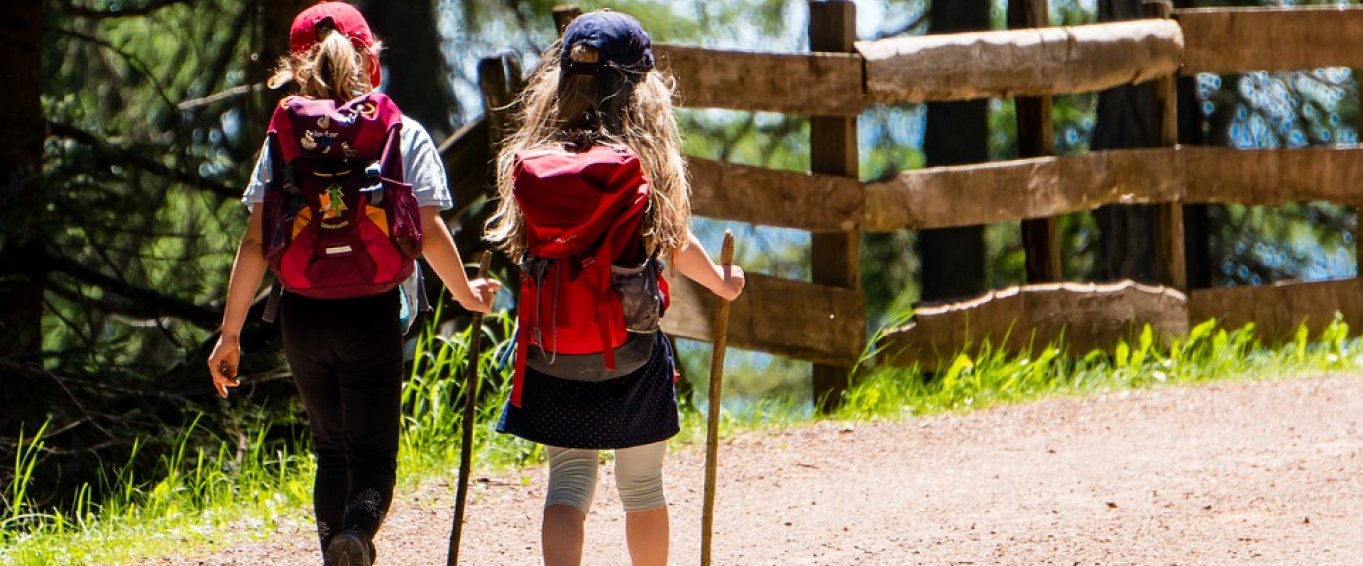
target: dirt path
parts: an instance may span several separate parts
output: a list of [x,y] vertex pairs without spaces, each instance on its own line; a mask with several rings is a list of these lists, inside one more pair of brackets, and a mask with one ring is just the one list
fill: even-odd
[[[826,423],[784,431],[737,435],[722,446],[715,560],[716,565],[859,564],[1363,564],[1363,375],[1339,375],[1302,380],[1225,384],[1055,400],[964,415],[926,418],[894,423]],[[538,523],[544,480],[542,469],[480,480],[465,531],[465,565],[538,564]],[[443,564],[452,498],[448,485],[434,485],[401,498],[379,539],[381,565]],[[669,457],[667,473],[673,525],[673,564],[697,564],[703,450],[693,446]],[[157,564],[316,564],[309,525],[285,526],[267,541],[227,549],[207,557],[166,559]],[[588,525],[587,566],[626,565],[622,517],[607,466]]]

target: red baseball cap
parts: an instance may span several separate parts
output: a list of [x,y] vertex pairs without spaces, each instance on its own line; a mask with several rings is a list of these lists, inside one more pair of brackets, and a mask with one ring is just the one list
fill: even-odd
[[372,86],[376,88],[381,84],[382,75],[375,39],[364,17],[356,8],[347,2],[323,0],[301,12],[293,20],[290,31],[290,48],[293,56],[298,57],[305,53],[319,42],[318,32],[320,24],[329,22],[331,28],[349,38],[356,49],[369,53],[371,72],[370,80]]

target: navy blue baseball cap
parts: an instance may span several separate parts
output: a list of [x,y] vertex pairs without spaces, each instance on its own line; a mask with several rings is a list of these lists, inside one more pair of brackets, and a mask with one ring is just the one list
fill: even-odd
[[[561,66],[569,73],[580,74],[596,74],[609,67],[632,73],[645,73],[655,67],[650,38],[636,19],[623,13],[606,10],[585,13],[571,21],[564,32],[560,62]],[[597,62],[572,61],[571,54],[573,48],[579,45],[594,47],[600,56]]]

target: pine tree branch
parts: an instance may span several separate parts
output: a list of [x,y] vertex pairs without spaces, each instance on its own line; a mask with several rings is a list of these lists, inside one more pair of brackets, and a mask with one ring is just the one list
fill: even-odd
[[217,327],[221,320],[221,310],[203,307],[188,301],[167,295],[155,290],[138,286],[119,277],[111,276],[86,266],[72,259],[46,253],[42,260],[45,267],[52,272],[58,272],[129,300],[125,302],[102,300],[98,303],[110,312],[131,316],[144,317],[172,316],[184,320],[201,328],[212,329]]
[[[49,26],[44,26],[44,32],[67,36],[99,46],[114,52],[121,57],[141,75],[156,93],[162,102],[170,109],[174,109],[175,105],[162,86],[163,82],[151,71],[149,66],[139,57],[108,41],[90,34],[74,30]],[[180,121],[179,114],[170,114],[178,126]]]
[[177,106],[180,110],[193,110],[222,101],[235,99],[245,96],[254,92],[260,92],[264,87],[264,83],[256,83],[249,85],[241,85],[234,87],[212,94],[203,97],[191,99],[180,102]]
[[189,3],[189,0],[152,0],[143,6],[131,7],[121,7],[115,10],[91,8],[77,5],[70,0],[63,0],[59,9],[66,14],[77,17],[100,20],[128,17],[145,16],[164,8],[176,5]]
[[206,190],[224,199],[240,199],[241,191],[216,181],[188,172],[174,169],[146,156],[145,152],[139,152],[116,146],[109,143],[96,134],[82,130],[72,125],[56,122],[48,122],[49,135],[71,140],[91,148],[98,155],[114,164],[125,165],[190,186]]

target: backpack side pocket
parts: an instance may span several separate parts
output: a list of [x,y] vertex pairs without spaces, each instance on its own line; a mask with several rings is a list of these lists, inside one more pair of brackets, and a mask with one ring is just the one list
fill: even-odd
[[659,283],[659,277],[662,271],[662,261],[655,257],[650,257],[641,264],[633,267],[611,266],[611,287],[620,294],[627,331],[638,333],[647,333],[656,332],[659,328],[662,311],[662,295]]
[[410,259],[415,259],[421,255],[422,245],[422,233],[420,213],[420,207],[416,200],[410,184],[383,179],[384,200],[382,204],[388,216],[390,238],[395,247]]

